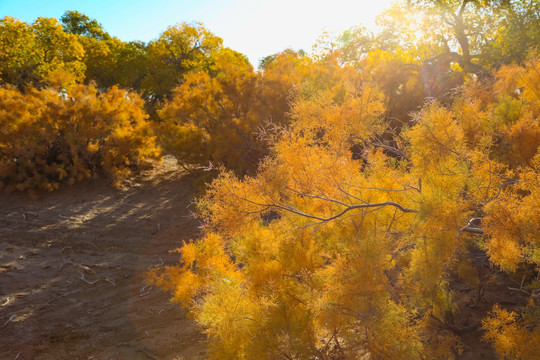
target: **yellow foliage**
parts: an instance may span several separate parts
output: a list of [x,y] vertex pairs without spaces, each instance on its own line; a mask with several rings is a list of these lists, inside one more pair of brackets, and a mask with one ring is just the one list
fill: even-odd
[[366,86],[359,88],[357,84],[351,84],[343,88],[347,91],[340,103],[335,103],[333,92],[323,92],[311,98],[296,101],[291,111],[291,116],[294,122],[292,129],[302,133],[306,136],[338,148],[348,148],[353,143],[359,143],[363,144],[362,139],[367,139],[375,135],[382,134],[385,128],[380,119],[384,113],[384,99],[381,93],[376,89]]
[[[512,89],[523,81],[511,75],[529,76],[530,66],[502,69],[491,84],[470,80],[451,107],[432,101],[414,116],[414,123],[399,136],[384,143],[390,135],[382,119],[386,115],[384,98],[365,73],[350,74],[347,65],[340,71],[331,56],[311,62],[289,52],[266,60],[260,79],[235,62],[216,63],[217,74],[193,73],[175,92],[175,99],[160,112],[175,135],[183,137],[177,144],[189,158],[187,144],[202,150],[203,158],[190,158],[192,163],[225,158],[206,150],[238,145],[239,139],[224,129],[228,143],[215,132],[221,122],[245,134],[261,119],[245,102],[240,89],[258,89],[262,79],[273,85],[265,93],[279,100],[273,91],[287,81],[298,82],[290,112],[291,123],[271,139],[270,152],[253,176],[237,177],[231,172],[222,172],[197,204],[204,223],[204,237],[180,248],[182,259],[179,265],[154,274],[157,284],[171,290],[175,300],[185,305],[210,338],[213,359],[289,358],[361,358],[446,359],[461,351],[457,327],[450,319],[460,309],[453,286],[457,276],[480,290],[484,280],[466,255],[471,247],[480,245],[494,265],[511,272],[527,263],[538,267],[540,255],[540,162],[534,100]],[[529,357],[516,351],[515,344],[531,344],[538,339],[536,319],[524,325],[518,319],[498,310],[484,322],[488,336],[502,356]],[[500,321],[515,328],[515,334],[501,334]],[[230,108],[240,109],[246,122],[232,116]]]
[[140,87],[144,95],[153,103],[170,98],[172,91],[183,79],[189,73],[202,71],[208,72],[214,60],[214,55],[222,49],[222,39],[212,33],[203,27],[201,23],[188,24],[184,23],[179,23],[173,26],[169,26],[156,40],[149,42],[146,58],[144,76],[141,82]]
[[116,183],[128,174],[131,168],[149,160],[157,158],[160,153],[146,119],[141,100],[136,94],[126,92],[115,87],[105,93],[99,94],[94,86],[75,85],[62,92],[49,89],[37,90],[29,87],[24,94],[12,88],[0,88],[0,180],[8,191],[16,189],[20,191],[32,189],[52,190],[58,187],[61,182],[71,183],[96,176],[102,171]]
[[[350,145],[352,138],[361,138],[376,132],[381,133],[384,128],[379,118],[384,112],[384,99],[381,93],[372,86],[361,86],[363,79],[349,67],[341,67],[336,56],[329,56],[316,61],[292,52],[277,54],[265,64],[262,73],[255,73],[245,57],[229,49],[223,49],[215,55],[214,62],[209,71],[203,70],[186,75],[182,84],[174,89],[172,99],[166,102],[158,113],[163,122],[161,138],[166,150],[174,154],[181,163],[193,165],[210,163],[222,165],[240,175],[254,173],[260,159],[268,153],[268,141],[275,135],[276,129],[288,124],[292,117],[305,132],[311,131],[313,135],[322,128],[334,142],[343,140]],[[300,119],[309,119],[308,111],[319,112],[321,124],[310,129],[307,122]],[[297,100],[293,108],[290,103],[293,94],[302,98],[304,102]]]
[[530,193],[518,199],[507,197],[486,206],[486,216],[484,220],[485,230],[489,237],[486,246],[492,261],[507,270],[514,271],[520,262],[530,262],[539,265],[537,254],[540,246],[540,152],[534,159],[532,168],[527,168],[522,172],[519,187]]
[[31,25],[8,16],[0,19],[0,51],[2,58],[0,65],[0,84],[11,84],[23,90],[26,85],[35,86],[42,85],[55,78],[55,73],[71,74],[74,79],[81,80],[84,76],[85,66],[83,61],[84,50],[74,34],[68,34],[63,31],[62,26],[56,19],[40,17]]
[[509,143],[508,156],[511,160],[513,165],[516,164],[519,166],[526,166],[537,152],[540,147],[540,118],[534,119],[528,116],[523,116],[504,133],[504,136]]
[[490,148],[490,158],[514,168],[528,165],[540,145],[540,124],[538,118],[540,111],[538,96],[540,92],[540,81],[538,77],[540,62],[537,58],[532,58],[523,65],[504,66],[494,74],[493,84],[484,84],[479,81],[471,81],[467,84],[462,98],[455,103],[455,113],[465,132],[468,144],[472,146],[479,146],[482,139],[491,138],[492,143],[497,145]]
[[223,50],[216,58],[212,71],[217,75],[211,76],[207,71],[201,71],[187,75],[183,84],[174,89],[172,99],[159,111],[159,115],[164,122],[162,137],[165,149],[175,155],[181,163],[194,164],[209,163],[222,164],[241,173],[250,168],[254,168],[261,151],[261,145],[257,143],[255,133],[259,125],[256,110],[257,93],[256,84],[257,77],[251,66],[243,56],[230,50]]
[[[453,206],[439,206],[432,211],[441,213],[429,221],[422,220],[414,207],[425,201],[415,179],[406,171],[407,166],[374,149],[366,149],[366,162],[353,158],[350,148],[361,138],[371,139],[385,129],[378,123],[383,111],[381,96],[367,84],[358,89],[351,88],[339,103],[323,92],[299,99],[293,108],[294,124],[273,144],[272,155],[263,162],[255,176],[238,179],[230,173],[222,173],[198,204],[205,223],[206,234],[201,240],[181,247],[182,263],[174,270],[167,270],[165,276],[176,300],[189,305],[195,318],[209,333],[214,358],[250,358],[288,356],[311,357],[319,351],[327,355],[340,353],[347,358],[361,357],[369,353],[378,356],[416,359],[424,351],[420,333],[424,331],[409,312],[408,302],[390,300],[395,294],[393,288],[401,285],[401,280],[389,278],[388,272],[406,270],[397,268],[391,254],[399,251],[405,242],[391,234],[406,234],[413,238],[442,226],[451,226],[453,230],[442,235],[432,250],[422,253],[437,259],[438,266],[414,269],[425,274],[426,282],[417,285],[424,288],[425,304],[431,306],[441,298],[438,280],[444,272],[444,264],[452,254],[457,231],[466,215],[461,204]],[[212,248],[221,255],[209,256]],[[448,195],[455,198],[459,188]]]
[[537,312],[535,320],[536,324],[532,331],[528,329],[528,323],[522,319],[519,319],[517,313],[503,309],[497,305],[492,310],[489,317],[483,320],[482,324],[486,333],[484,337],[487,341],[492,342],[498,354],[505,358],[525,360],[529,360],[537,359],[540,352],[540,343],[538,340],[540,337],[540,327],[538,324],[539,317]]

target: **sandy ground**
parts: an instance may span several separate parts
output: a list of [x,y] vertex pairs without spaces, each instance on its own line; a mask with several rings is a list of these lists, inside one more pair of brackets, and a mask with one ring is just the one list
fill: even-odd
[[105,182],[80,184],[32,199],[26,194],[0,195],[0,359],[206,359],[204,337],[179,306],[168,302],[169,296],[160,290],[146,286],[143,273],[150,267],[175,264],[179,255],[168,253],[182,242],[198,235],[198,224],[190,215],[189,206],[194,194],[193,179],[183,176],[172,158],[165,158],[162,165],[154,169],[145,171],[129,180],[124,190],[114,189]]

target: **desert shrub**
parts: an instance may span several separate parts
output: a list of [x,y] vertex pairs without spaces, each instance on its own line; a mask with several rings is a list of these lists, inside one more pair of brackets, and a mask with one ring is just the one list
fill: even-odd
[[201,71],[187,75],[183,84],[174,89],[172,100],[165,105],[159,114],[163,122],[162,141],[165,149],[176,157],[181,164],[221,164],[240,173],[255,168],[261,152],[261,145],[256,138],[256,132],[259,122],[257,111],[257,90],[256,85],[257,77],[252,67],[242,55],[225,49],[216,59],[216,63],[211,72]]
[[[269,143],[278,128],[290,125],[293,98],[312,99],[316,102],[331,102],[337,107],[349,100],[348,107],[343,108],[342,112],[364,112],[363,103],[380,94],[368,91],[361,97],[351,95],[363,80],[351,67],[339,65],[337,54],[331,54],[316,61],[300,54],[288,51],[276,55],[268,59],[262,72],[257,74],[244,56],[229,49],[224,49],[215,56],[215,64],[208,70],[194,72],[185,76],[182,84],[175,88],[170,100],[157,112],[162,123],[161,139],[164,149],[175,156],[183,165],[219,164],[239,175],[255,173],[258,164],[269,152]],[[324,110],[330,112],[334,110],[329,106]]]
[[62,92],[48,88],[40,90],[27,88],[25,94],[12,87],[0,88],[0,185],[7,191],[17,190],[21,191],[38,189],[50,191],[57,188],[61,182],[71,183],[104,174],[116,183],[129,173],[130,168],[151,159],[157,158],[160,154],[143,108],[142,100],[135,94],[114,87],[100,95],[93,85],[75,85]]
[[[253,177],[238,178],[231,172],[221,173],[198,203],[205,230],[201,239],[184,244],[179,250],[183,260],[177,265],[150,273],[152,282],[173,292],[173,299],[187,308],[209,337],[212,358],[221,359],[453,359],[461,350],[459,337],[473,331],[452,319],[465,316],[453,283],[457,276],[470,277],[472,286],[481,286],[474,274],[467,274],[469,247],[483,250],[494,268],[513,273],[520,267],[539,267],[539,191],[540,157],[538,153],[536,101],[532,94],[535,84],[524,83],[536,73],[534,60],[523,68],[522,88],[489,95],[503,74],[496,74],[494,84],[470,84],[452,106],[430,101],[414,117],[414,123],[389,144],[376,142],[384,130],[384,97],[368,81],[349,82],[338,98],[330,92],[301,93],[291,107],[292,124],[275,138],[270,153]],[[521,313],[495,309],[483,322],[486,337],[502,357],[534,358],[538,335],[538,270],[524,279],[520,291],[531,294],[529,304]],[[363,144],[362,152],[355,156],[350,145]],[[520,353],[520,343],[532,350]],[[473,95],[473,88],[488,96]],[[503,156],[503,148],[512,149]]]

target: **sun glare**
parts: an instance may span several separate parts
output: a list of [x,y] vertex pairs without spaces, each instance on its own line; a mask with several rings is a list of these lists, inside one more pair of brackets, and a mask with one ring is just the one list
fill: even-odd
[[375,19],[383,11],[391,6],[392,0],[383,0],[376,2],[343,0],[329,1],[312,1],[304,0],[294,1],[280,0],[259,2],[254,6],[252,2],[245,0],[238,0],[204,23],[213,31],[223,37],[226,45],[247,54],[252,64],[257,65],[259,60],[268,55],[281,51],[286,48],[310,50],[324,31],[334,34],[338,34],[353,26],[362,25],[375,30]]

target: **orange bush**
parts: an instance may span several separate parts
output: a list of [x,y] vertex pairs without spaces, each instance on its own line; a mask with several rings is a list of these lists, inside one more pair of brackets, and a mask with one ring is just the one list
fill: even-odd
[[24,94],[13,88],[0,88],[0,187],[4,187],[6,191],[17,190],[21,191],[37,189],[50,191],[57,188],[62,181],[71,183],[96,176],[102,172],[116,182],[126,175],[131,167],[138,165],[147,160],[157,158],[160,152],[148,124],[142,101],[137,95],[114,87],[100,95],[94,86],[76,85],[63,92],[50,89],[38,90],[30,87]]

